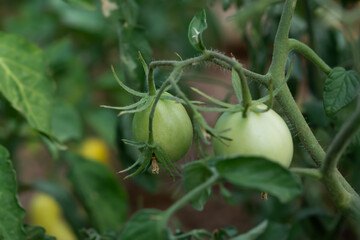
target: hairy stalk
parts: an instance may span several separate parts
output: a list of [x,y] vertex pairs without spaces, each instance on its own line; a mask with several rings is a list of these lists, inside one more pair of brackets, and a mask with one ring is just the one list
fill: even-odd
[[[255,80],[263,85],[267,87],[271,78],[269,74],[265,75],[259,74],[251,71],[245,68],[243,68],[244,75],[249,78]],[[233,66],[217,58],[212,58],[211,61],[216,64],[226,69],[231,70]],[[214,53],[216,53],[215,51]],[[218,54],[220,54],[219,52]]]
[[[298,134],[298,136],[317,165],[320,166],[325,156],[325,153],[310,129],[300,111],[288,87],[284,86],[279,92],[276,98],[282,107],[285,113]],[[275,88],[278,87],[284,77],[287,57],[288,55],[289,46],[288,35],[292,16],[295,8],[296,0],[287,0],[284,7],[278,30],[275,39],[273,56],[271,65],[269,69],[269,74],[271,74]]]
[[[276,98],[283,109],[286,115],[295,129],[301,142],[302,142],[316,164],[320,167],[325,157],[325,153],[310,129],[298,107],[288,87],[284,86],[279,92]],[[275,39],[273,56],[271,65],[269,69],[269,73],[273,78],[275,87],[278,86],[283,78],[285,70],[287,56],[290,48],[289,46],[291,41],[289,41],[288,36],[291,20],[294,10],[296,4],[296,0],[286,0],[279,26]],[[332,177],[337,179],[337,184],[351,194],[356,195],[355,190],[350,185],[336,169]]]
[[217,59],[229,65],[230,66],[235,69],[240,78],[242,95],[243,99],[243,104],[245,108],[244,112],[243,112],[246,117],[246,110],[251,104],[252,100],[249,88],[244,73],[242,65],[234,59],[214,51],[206,51],[207,54],[213,58]]

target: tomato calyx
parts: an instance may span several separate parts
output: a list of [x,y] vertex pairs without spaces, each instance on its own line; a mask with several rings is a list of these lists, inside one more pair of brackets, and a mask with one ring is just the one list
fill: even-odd
[[155,154],[153,154],[152,159],[152,164],[151,162],[152,168],[152,173],[155,174],[159,174],[159,167],[157,162],[157,158],[156,158]]

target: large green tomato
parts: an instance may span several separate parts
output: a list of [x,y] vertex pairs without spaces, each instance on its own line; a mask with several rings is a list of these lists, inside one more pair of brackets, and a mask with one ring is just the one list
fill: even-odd
[[[153,129],[154,139],[166,153],[170,160],[174,162],[180,160],[188,151],[191,145],[193,137],[193,130],[191,121],[185,109],[182,104],[172,100],[160,99],[156,106],[153,122]],[[152,104],[148,108],[143,111],[135,113],[132,125],[133,136],[136,141],[146,141],[148,137],[149,116]]]
[[[268,159],[281,164],[286,167],[289,167],[293,154],[293,143],[291,134],[284,120],[274,111],[270,109],[270,110],[264,113],[257,113],[250,110],[247,114],[246,118],[243,117],[243,112],[237,112],[233,113],[229,112],[225,112],[218,120],[215,126],[215,130],[224,130],[228,129],[230,130],[225,132],[221,135],[232,139],[232,141],[225,141],[225,144],[216,139],[213,140],[213,146],[215,155],[227,155],[240,154],[266,157]],[[259,108],[264,108],[264,105],[260,105]]]

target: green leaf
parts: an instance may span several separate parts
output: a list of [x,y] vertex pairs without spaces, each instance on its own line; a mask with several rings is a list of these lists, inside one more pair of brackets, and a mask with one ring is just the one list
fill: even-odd
[[228,181],[238,186],[251,188],[274,195],[276,197],[282,202],[288,202],[302,193],[302,186],[298,177],[296,176],[287,169],[276,163],[261,157],[243,156],[233,156],[228,158],[224,157],[215,158],[211,161],[215,161],[215,166],[221,176]]
[[230,16],[228,20],[236,22],[237,26],[241,29],[245,29],[245,26],[248,21],[251,21],[255,19],[259,19],[262,14],[264,14],[265,10],[268,6],[282,2],[284,0],[259,0],[255,1],[247,1],[247,3],[232,16]]
[[119,44],[120,48],[121,70],[124,72],[120,72],[118,76],[120,80],[126,79],[130,85],[131,88],[141,90],[145,88],[145,74],[141,62],[138,58],[138,51],[141,51],[143,58],[146,62],[149,62],[152,52],[151,48],[144,31],[138,28],[133,28],[122,26],[120,26],[120,40]]
[[79,239],[86,240],[116,240],[116,232],[111,231],[104,234],[99,234],[95,229],[91,228],[89,229],[82,229],[81,232],[81,238]]
[[233,5],[234,0],[223,0],[222,3],[222,7],[224,11],[228,10],[230,7],[232,3]]
[[227,237],[232,237],[236,235],[238,232],[238,230],[233,226],[228,226],[228,227],[216,230],[213,234],[213,237],[210,239],[217,240],[221,240],[230,239]]
[[[205,163],[201,161],[197,161],[186,164],[184,167],[184,170],[182,178],[182,183],[186,192],[188,192],[195,188],[202,183],[212,176],[212,172],[210,171]],[[202,211],[205,204],[209,198],[211,194],[211,188],[207,188],[193,198],[190,202],[193,207],[198,211]]]
[[330,73],[325,81],[324,91],[323,95],[325,112],[328,116],[332,116],[349,104],[352,100],[353,101],[360,91],[360,78],[356,71],[351,70],[347,71],[341,67],[335,67]]
[[288,239],[289,232],[290,230],[290,226],[286,224],[282,224],[274,222],[269,222],[267,225],[267,227],[263,234],[258,238],[256,239],[261,240],[275,240],[273,239],[280,240],[284,240]]
[[46,76],[46,68],[43,53],[40,49],[21,38],[15,35],[0,33],[0,91],[16,110],[20,112],[27,120],[31,126],[37,130],[50,135],[50,127],[53,93],[53,87],[51,82]]
[[118,240],[150,240],[150,239],[157,240],[164,240],[168,239],[168,233],[166,229],[166,222],[164,216],[162,215],[162,211],[154,209],[144,209],[135,213],[131,218],[126,224]]
[[115,112],[110,110],[97,108],[98,109],[93,109],[86,114],[86,120],[89,125],[96,131],[98,135],[105,139],[107,143],[108,143],[112,146],[115,146],[116,131],[116,114]]
[[243,234],[242,234],[230,239],[231,240],[253,240],[257,239],[260,235],[264,233],[267,228],[268,224],[268,222],[269,221],[265,220],[255,227],[247,232]]
[[138,17],[139,13],[139,7],[135,0],[103,0],[102,5],[103,15],[108,18],[115,22],[120,22],[123,26],[131,28],[136,26],[137,24]]
[[0,207],[0,239],[25,239],[25,234],[24,229],[22,223],[25,213],[24,209],[20,205],[17,195],[17,184],[15,175],[15,171],[13,169],[11,161],[9,159],[9,153],[4,147],[0,145]]
[[82,125],[80,116],[76,109],[70,105],[64,102],[65,101],[58,100],[54,107],[52,118],[52,125],[51,123],[52,131],[52,135],[61,142],[65,142],[71,140],[77,140],[81,138],[82,134]]
[[95,228],[101,232],[112,230],[119,230],[123,224],[127,216],[128,210],[128,203],[126,193],[124,188],[115,176],[114,172],[107,167],[100,163],[85,159],[79,156],[71,155],[69,152],[66,156],[70,167],[69,177],[80,200],[84,206],[87,212],[91,222]]
[[195,14],[189,25],[188,32],[188,39],[192,46],[197,50],[201,51],[205,50],[205,47],[203,43],[202,36],[203,31],[206,30],[207,26],[206,17],[206,13],[204,9]]
[[56,238],[45,234],[45,229],[41,227],[37,226],[33,226],[25,225],[24,227],[26,235],[26,240],[56,240]]

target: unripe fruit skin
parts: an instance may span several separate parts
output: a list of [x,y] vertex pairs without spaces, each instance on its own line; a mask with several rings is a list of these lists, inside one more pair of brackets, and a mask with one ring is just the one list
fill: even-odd
[[[157,104],[156,107],[153,120],[153,134],[155,142],[162,148],[172,162],[175,162],[181,159],[187,152],[191,146],[193,135],[192,123],[184,107],[179,103],[172,100],[160,99]],[[133,136],[136,141],[146,141],[149,135],[148,131],[149,121],[149,116],[152,104],[148,108],[143,111],[135,113],[132,126]]]
[[[230,130],[220,134],[233,140],[224,142],[229,146],[227,146],[216,139],[213,140],[213,146],[215,155],[223,155],[228,156],[236,154],[260,156],[279,163],[285,167],[289,167],[293,156],[293,143],[291,134],[284,120],[274,111],[270,109],[270,110],[264,113],[257,113],[249,110],[246,118],[243,118],[243,112],[235,112],[237,113],[226,112],[220,116],[215,126],[215,130]],[[265,108],[263,104],[258,108]]]
[[35,193],[32,198],[30,202],[28,214],[29,214],[29,220],[30,224],[44,227],[47,235],[55,236],[59,240],[75,240],[77,239],[71,228],[65,220],[63,220],[61,207],[59,205],[53,197],[47,194],[43,193]]
[[110,165],[110,155],[108,147],[105,142],[101,139],[93,137],[91,138],[87,138],[81,145],[79,151],[80,155],[90,160],[96,161],[106,165]]

